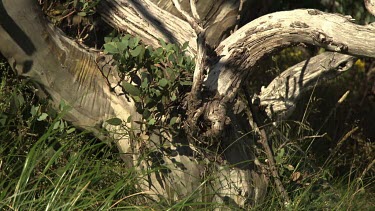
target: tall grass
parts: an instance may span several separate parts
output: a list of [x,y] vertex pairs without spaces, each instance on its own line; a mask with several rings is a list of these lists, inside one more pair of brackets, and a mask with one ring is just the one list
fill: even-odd
[[[63,112],[55,114],[48,110],[48,104],[36,100],[33,89],[24,81],[15,80],[5,63],[0,63],[2,75],[0,89],[0,210],[121,210],[125,209],[150,210],[189,210],[193,209],[208,210],[219,207],[234,210],[238,208],[215,204],[194,202],[194,196],[169,204],[151,203],[135,188],[139,181],[137,177],[138,173],[132,168],[127,167],[119,158],[117,150],[85,133],[73,129],[62,120]],[[281,206],[282,201],[275,187],[270,182],[269,194],[263,202],[252,209],[254,210],[375,210],[374,178],[353,167],[346,175],[338,175],[334,173],[336,168],[335,164],[340,157],[334,155],[321,158],[312,149],[313,145],[320,142],[324,134],[316,131],[310,125],[306,118],[314,111],[314,100],[311,99],[301,121],[295,121],[279,122],[277,127],[273,126],[268,129],[269,136],[273,143],[273,149],[281,178],[292,199],[292,203],[286,206]],[[336,153],[342,145],[337,144],[331,151]],[[261,162],[266,159],[260,158]]]
[[[47,111],[45,103],[35,101],[33,90],[25,82],[14,80],[7,66],[1,64],[2,80],[0,88],[0,200],[0,210],[69,210],[73,209],[86,210],[129,208],[137,208],[136,204],[140,202],[135,189],[135,184],[137,180],[134,175],[134,169],[126,167],[120,160],[116,150],[83,132],[78,132],[66,125],[61,119],[61,115],[50,114],[41,118],[42,114]],[[38,108],[37,113],[34,108]]]
[[[303,112],[291,117],[298,120],[278,121],[276,126],[268,126],[268,130],[272,144],[280,176],[292,199],[292,203],[286,206],[279,206],[282,202],[275,187],[271,186],[269,191],[270,193],[265,203],[255,208],[262,210],[354,210],[375,210],[375,177],[370,171],[374,168],[373,164],[375,160],[371,161],[365,160],[361,165],[357,165],[357,160],[352,158],[349,172],[340,169],[343,164],[345,157],[341,156],[345,151],[342,146],[347,142],[357,142],[353,135],[358,131],[358,127],[353,124],[344,131],[340,131],[342,135],[335,139],[330,136],[329,123],[339,117],[332,115],[338,112],[339,108],[345,99],[342,97],[337,99],[337,103],[324,113],[319,113],[320,100],[316,97],[315,88],[312,92],[299,107],[305,107]],[[323,118],[319,125],[312,124],[307,120],[318,117]],[[361,151],[355,151],[356,155],[360,155]],[[324,151],[320,149],[327,147]],[[347,97],[347,94],[342,95]]]

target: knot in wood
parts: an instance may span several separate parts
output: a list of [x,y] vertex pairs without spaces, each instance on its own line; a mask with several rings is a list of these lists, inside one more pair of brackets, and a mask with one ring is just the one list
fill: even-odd
[[332,43],[332,38],[325,34],[326,33],[319,32],[315,32],[317,33],[313,34],[313,40],[319,43],[320,44],[324,45],[328,45]]
[[311,15],[318,15],[322,14],[322,12],[318,10],[314,9],[310,9],[312,10],[308,10],[308,14]]
[[308,26],[306,23],[299,21],[295,21],[289,25],[291,26],[289,27],[298,28],[309,28],[309,24]]

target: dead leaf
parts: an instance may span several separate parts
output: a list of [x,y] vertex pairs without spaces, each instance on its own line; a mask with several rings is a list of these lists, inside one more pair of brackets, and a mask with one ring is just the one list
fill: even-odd
[[301,173],[299,172],[294,172],[291,176],[291,180],[295,182],[296,181],[300,179],[301,177]]

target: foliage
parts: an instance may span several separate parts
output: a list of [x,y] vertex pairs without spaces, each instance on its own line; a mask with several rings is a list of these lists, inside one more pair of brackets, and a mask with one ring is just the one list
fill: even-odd
[[105,37],[104,52],[113,56],[120,73],[120,77],[124,79],[130,79],[129,83],[125,80],[122,83],[122,87],[125,93],[131,96],[137,105],[137,112],[142,115],[145,125],[150,128],[157,127],[171,127],[176,128],[179,119],[183,118],[182,109],[180,104],[186,93],[190,89],[192,78],[192,74],[194,67],[194,63],[191,58],[185,55],[185,51],[188,45],[186,42],[182,47],[175,44],[166,44],[164,41],[160,40],[161,47],[155,49],[150,46],[146,46],[140,42],[139,38],[127,35],[120,37]]
[[[319,104],[314,98],[314,94],[310,94],[310,100],[306,106],[302,120],[298,121],[289,120],[283,121],[279,121],[275,124],[270,124],[265,126],[275,157],[278,172],[282,182],[292,199],[292,203],[285,207],[286,210],[352,210],[356,209],[365,210],[372,210],[375,206],[372,202],[375,196],[374,191],[375,178],[373,173],[371,173],[371,161],[362,160],[362,164],[358,165],[354,159],[351,159],[351,168],[343,173],[336,173],[342,167],[336,165],[342,162],[343,157],[338,155],[344,143],[349,141],[350,135],[356,133],[356,127],[349,131],[337,142],[332,140],[332,144],[338,144],[331,146],[329,155],[322,155],[323,150],[317,151],[315,145],[321,145],[326,146],[326,139],[329,135],[313,128],[307,120],[317,114],[314,111]],[[280,209],[279,205],[283,203],[275,186],[271,184],[270,193],[263,204],[254,210],[267,208],[267,210]],[[266,163],[266,158],[262,152],[258,152],[260,155],[259,160]],[[332,115],[328,115],[323,123],[332,119]],[[337,110],[337,107],[333,107],[332,110]]]
[[75,14],[82,17],[89,16],[90,16],[96,13],[96,7],[98,4],[100,0],[67,0],[63,1],[51,0],[43,0],[39,2],[42,4],[46,10],[46,14],[53,20],[57,23],[61,21],[66,18],[68,18],[71,16],[75,15]]
[[[69,126],[61,117],[67,107],[62,104],[59,112],[50,111],[47,105],[36,101],[32,89],[3,75],[0,87],[0,190],[0,209],[27,209],[32,210],[47,209],[97,209],[122,208],[141,209],[132,204],[141,204],[142,199],[134,200],[132,196],[137,194],[134,187],[138,181],[134,177],[133,172],[120,161],[116,151]],[[374,175],[370,169],[362,178],[364,171],[373,158],[371,139],[358,132],[343,139],[366,118],[374,114],[369,105],[362,113],[355,109],[362,98],[355,97],[349,98],[349,103],[337,108],[335,104],[346,87],[351,87],[356,97],[364,94],[362,85],[365,77],[365,70],[372,61],[362,60],[361,68],[339,78],[337,84],[328,84],[319,88],[298,106],[303,108],[302,115],[295,117],[296,121],[280,122],[268,129],[268,134],[272,142],[280,176],[294,202],[288,209],[297,210],[370,210],[374,208]],[[149,127],[179,125],[174,123],[181,111],[181,106],[177,103],[189,88],[193,64],[190,59],[183,56],[184,48],[161,42],[162,47],[155,49],[145,46],[136,38],[126,36],[117,38],[107,38],[106,52],[114,56],[124,78],[129,78],[132,82],[122,84],[123,88],[138,104],[139,111],[143,116],[145,125]],[[83,24],[81,17],[88,18],[96,11],[91,5],[98,1],[70,1],[44,0],[46,6],[51,6],[50,17],[61,22],[77,20],[79,24]],[[364,16],[363,7],[359,8],[360,2],[342,0],[333,2],[331,10],[351,14],[362,23],[368,23],[368,15]],[[272,57],[276,64],[273,74],[278,73],[287,67],[285,60],[300,60],[300,50],[285,49],[279,56]],[[274,187],[270,187],[269,197],[254,210],[280,210],[280,197]],[[151,209],[176,209],[210,207],[200,204],[189,204],[187,199],[168,206],[154,205]],[[284,9],[291,9],[296,2],[302,5],[302,1],[281,1],[276,5]],[[309,6],[321,7],[320,1],[306,1]],[[118,125],[123,123],[118,119],[112,119],[109,124]],[[367,126],[372,127],[373,119],[368,118]],[[0,63],[0,68],[5,69],[4,63]],[[83,37],[77,29],[78,37]],[[344,83],[344,88],[336,85]],[[259,157],[264,162],[265,158]]]
[[0,210],[66,210],[70,209],[89,210],[116,208],[137,208],[133,205],[137,199],[137,193],[133,198],[130,194],[135,193],[135,184],[137,180],[134,176],[133,169],[126,167],[119,157],[115,149],[94,138],[85,132],[79,132],[62,120],[63,114],[70,108],[62,103],[58,112],[50,111],[46,102],[38,102],[34,95],[33,89],[24,81],[16,80],[5,63],[0,63],[1,72],[0,99],[0,204]]
[[75,38],[79,42],[91,47],[100,48],[103,43],[102,37],[106,34],[110,32],[112,28],[102,21],[99,16],[96,15],[97,7],[100,1],[101,0],[38,0],[41,5],[44,13],[49,19],[53,23],[60,28],[69,36]]

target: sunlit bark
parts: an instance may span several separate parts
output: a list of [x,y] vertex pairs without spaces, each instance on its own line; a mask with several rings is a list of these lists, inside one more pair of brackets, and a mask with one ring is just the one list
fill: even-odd
[[[248,75],[259,70],[258,64],[266,57],[284,47],[307,44],[319,46],[338,53],[328,52],[311,58],[288,69],[263,89],[259,97],[262,105],[266,105],[268,114],[286,118],[293,110],[300,95],[322,79],[332,78],[349,69],[353,63],[354,56],[375,57],[375,28],[371,26],[362,26],[352,23],[350,18],[309,9],[279,12],[263,16],[249,23],[235,31],[248,1],[223,1],[208,1],[208,5],[215,9],[216,13],[199,1],[195,5],[186,1],[180,2],[180,9],[176,9],[171,1],[161,1],[139,0],[135,1],[113,0],[103,0],[98,12],[106,22],[115,27],[139,37],[148,45],[159,46],[158,38],[181,44],[187,41],[190,43],[189,54],[196,58],[197,65],[187,110],[188,115],[186,132],[193,132],[185,137],[174,137],[167,131],[152,131],[145,133],[136,122],[143,120],[136,110],[134,102],[124,94],[118,84],[120,79],[116,72],[116,67],[110,65],[111,58],[96,50],[86,48],[69,39],[58,29],[48,23],[41,13],[36,2],[31,0],[2,0],[0,4],[0,51],[8,60],[13,69],[21,76],[31,79],[40,90],[40,96],[48,97],[56,109],[62,100],[72,108],[64,117],[74,125],[89,130],[104,139],[101,130],[106,129],[115,141],[125,161],[138,169],[143,179],[138,186],[158,200],[176,201],[188,198],[197,201],[223,202],[236,204],[242,207],[256,204],[266,196],[268,180],[254,152],[254,140],[244,134],[252,130],[244,110],[244,104],[236,100],[236,96],[246,80],[258,80]],[[116,127],[106,124],[106,120],[114,117],[124,119],[123,127]],[[199,141],[209,150],[217,149],[216,153],[200,154]],[[371,2],[367,1],[367,8],[371,9]],[[132,122],[124,123],[131,116]],[[190,20],[197,21],[197,25],[192,24]]]

